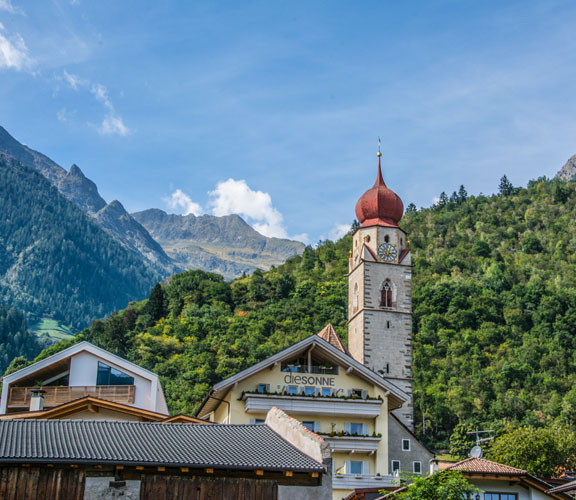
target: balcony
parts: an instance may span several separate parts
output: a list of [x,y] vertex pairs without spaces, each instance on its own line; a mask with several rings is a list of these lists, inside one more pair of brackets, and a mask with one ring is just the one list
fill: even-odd
[[362,436],[329,436],[321,435],[329,445],[333,453],[336,452],[355,453],[356,454],[361,453],[374,454],[377,450],[382,437]]
[[29,408],[30,404],[31,391],[41,389],[45,391],[44,398],[44,407],[52,407],[87,396],[91,396],[97,398],[118,403],[133,404],[135,395],[135,385],[118,385],[116,386],[57,386],[31,387],[10,387],[9,391],[8,406],[9,409],[16,409]]
[[359,488],[382,488],[392,486],[398,487],[398,477],[389,475],[385,476],[379,475],[365,475],[343,474],[337,474],[339,473],[333,475],[333,480],[332,482],[334,490],[339,489],[351,490]]
[[277,407],[289,414],[310,415],[322,415],[363,418],[374,418],[380,416],[382,400],[378,399],[348,399],[332,397],[311,397],[292,395],[284,395],[253,393],[244,393],[242,399],[245,403],[245,413],[265,413],[273,407]]

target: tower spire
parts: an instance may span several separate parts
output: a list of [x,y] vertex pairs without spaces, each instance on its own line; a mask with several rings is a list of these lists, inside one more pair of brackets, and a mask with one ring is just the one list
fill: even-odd
[[381,150],[381,140],[379,136],[378,139],[378,150],[377,154],[378,158],[378,172],[376,181],[374,185],[374,187],[381,185],[382,185],[386,186],[384,181],[383,178],[381,168],[381,159],[382,155]]

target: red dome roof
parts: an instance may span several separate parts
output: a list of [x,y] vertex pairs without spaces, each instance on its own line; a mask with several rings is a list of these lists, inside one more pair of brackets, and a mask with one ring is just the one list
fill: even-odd
[[358,201],[355,209],[357,218],[361,225],[365,227],[377,225],[397,227],[398,223],[401,219],[404,211],[403,203],[399,196],[387,187],[382,176],[380,161],[379,156],[378,173],[376,181],[373,187],[365,192]]

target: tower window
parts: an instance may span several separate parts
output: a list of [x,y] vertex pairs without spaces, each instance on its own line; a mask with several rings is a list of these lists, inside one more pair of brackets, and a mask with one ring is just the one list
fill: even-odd
[[366,243],[369,243],[371,239],[370,235],[366,235],[364,239]]
[[383,286],[381,290],[381,301],[380,305],[383,307],[388,307],[388,308],[392,307],[392,288],[390,285],[389,281],[386,281]]
[[390,327],[390,321],[387,321],[386,324],[386,328],[389,329]]
[[389,235],[385,235],[384,240],[387,244],[390,240]]

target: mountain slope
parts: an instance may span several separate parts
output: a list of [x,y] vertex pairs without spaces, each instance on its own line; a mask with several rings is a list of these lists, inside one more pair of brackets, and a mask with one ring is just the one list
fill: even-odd
[[149,289],[161,276],[143,263],[141,259],[115,241],[76,206],[59,193],[39,172],[20,163],[10,156],[0,153],[0,254],[0,302],[13,305],[36,316],[48,316],[78,328],[89,324],[91,320],[126,306],[129,302],[143,297]]
[[131,214],[157,240],[169,256],[183,268],[202,269],[212,272],[216,272],[230,279],[238,276],[245,272],[249,273],[258,268],[265,269],[279,265],[292,255],[303,252],[304,247],[302,243],[291,240],[265,237],[248,225],[241,217],[234,215],[219,217],[208,215],[197,216],[191,215],[185,216],[170,214],[158,209],[151,209]]
[[77,165],[73,165],[68,172],[49,158],[21,144],[0,126],[0,151],[12,156],[23,164],[33,168],[38,171],[45,177],[69,200],[76,204],[86,213],[93,216],[99,225],[120,243],[128,249],[138,255],[166,276],[178,269],[161,248],[150,236],[144,228],[134,220],[124,209],[118,211],[117,202],[103,215],[97,215],[107,206],[106,201],[99,194],[96,184],[87,178]]
[[[414,331],[415,419],[420,436],[433,446],[443,449],[456,423],[468,423],[477,428],[497,428],[504,421],[539,425],[557,422],[576,428],[576,224],[576,182],[540,179],[529,183],[528,189],[512,188],[507,195],[459,197],[453,201],[417,212],[412,205],[402,221],[414,253],[413,291]],[[177,275],[150,300],[96,323],[82,335],[88,339],[144,365],[161,376],[171,411],[191,411],[205,396],[209,386],[320,330],[328,322],[332,322],[338,333],[346,335],[347,261],[352,239],[348,235],[336,243],[329,242],[291,258],[273,270],[226,283],[216,275],[193,270]]]

